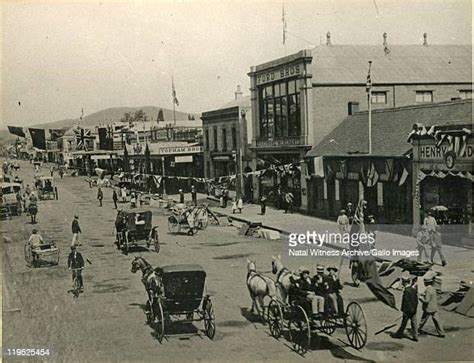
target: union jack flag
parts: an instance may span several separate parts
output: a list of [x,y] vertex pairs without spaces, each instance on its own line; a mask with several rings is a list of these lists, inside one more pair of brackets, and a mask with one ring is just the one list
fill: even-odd
[[88,140],[90,140],[94,139],[94,135],[93,137],[90,129],[86,129],[79,127],[75,129],[74,128],[74,132],[76,137],[76,148],[77,150],[81,150],[88,151],[90,147]]

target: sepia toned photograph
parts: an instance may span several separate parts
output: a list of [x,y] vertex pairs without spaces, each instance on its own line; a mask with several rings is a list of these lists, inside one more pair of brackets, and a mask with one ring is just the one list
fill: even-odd
[[1,121],[0,126],[1,200],[0,204],[2,361],[9,362],[409,362],[474,360],[474,181],[472,1],[460,0],[183,1],[147,0],[20,1],[1,1]]

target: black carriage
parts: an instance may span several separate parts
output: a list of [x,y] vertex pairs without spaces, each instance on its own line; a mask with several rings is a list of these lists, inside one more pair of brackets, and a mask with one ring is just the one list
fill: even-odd
[[117,248],[123,251],[124,254],[128,254],[130,248],[135,247],[144,242],[148,250],[153,244],[155,252],[159,253],[160,247],[158,230],[158,226],[152,226],[152,212],[148,210],[141,210],[136,209],[132,210],[119,210],[117,214],[115,225],[116,235],[116,240]]
[[157,270],[161,284],[160,293],[154,299],[152,304],[153,308],[153,313],[149,320],[154,326],[157,338],[161,342],[165,336],[188,335],[192,333],[178,334],[166,334],[166,330],[177,324],[189,324],[202,321],[204,322],[204,334],[212,340],[216,331],[215,316],[213,306],[210,297],[206,292],[206,273],[201,266],[189,264],[179,264],[177,265],[168,265],[158,269]]
[[53,177],[42,176],[36,179],[38,180],[35,182],[35,186],[37,186],[38,196],[39,200],[44,200],[49,199],[54,200],[55,198],[55,189],[54,184]]
[[365,315],[361,306],[356,302],[350,302],[346,309],[343,313],[337,315],[333,314],[322,314],[314,316],[311,313],[311,304],[300,304],[295,302],[288,304],[272,298],[269,304],[267,314],[268,322],[271,335],[277,339],[281,337],[284,331],[286,331],[295,351],[301,354],[305,354],[311,346],[312,336],[317,333],[321,333],[331,335],[339,328],[343,328],[351,346],[356,349],[362,349],[365,345],[367,341],[367,325]]

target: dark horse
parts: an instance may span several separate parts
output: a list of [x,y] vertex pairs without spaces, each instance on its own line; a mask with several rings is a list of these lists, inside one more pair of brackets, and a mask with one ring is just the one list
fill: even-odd
[[148,297],[145,310],[147,321],[149,323],[153,322],[155,318],[155,303],[157,296],[162,295],[162,288],[161,279],[159,275],[158,269],[154,269],[143,257],[137,255],[132,262],[131,272],[135,273],[140,269],[142,273],[142,283],[144,284]]
[[38,210],[37,204],[35,202],[31,202],[28,209],[31,219],[31,224],[35,224],[36,222],[36,217]]

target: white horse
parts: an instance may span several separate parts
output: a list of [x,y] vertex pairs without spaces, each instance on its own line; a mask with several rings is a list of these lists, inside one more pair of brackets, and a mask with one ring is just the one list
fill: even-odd
[[295,274],[287,268],[283,266],[280,254],[278,257],[272,256],[272,273],[276,275],[276,286],[278,289],[280,296],[282,302],[286,302],[287,300],[289,290],[292,284],[291,279],[292,278],[296,280],[300,277]]
[[257,313],[261,320],[264,320],[264,315],[265,311],[264,300],[265,296],[272,298],[276,295],[276,291],[275,282],[270,278],[256,271],[256,262],[247,259],[247,277],[246,281],[247,285],[252,301],[252,305],[251,312],[254,313],[256,308]]

